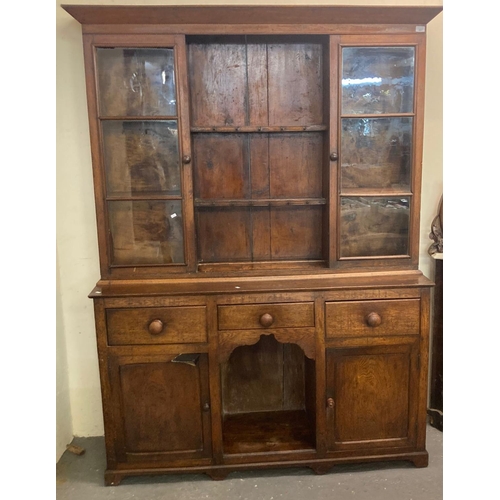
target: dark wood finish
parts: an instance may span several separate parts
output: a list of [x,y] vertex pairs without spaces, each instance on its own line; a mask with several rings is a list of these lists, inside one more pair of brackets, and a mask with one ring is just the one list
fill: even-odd
[[433,306],[432,341],[430,392],[429,412],[431,425],[439,430],[443,431],[443,258],[435,258],[435,276],[434,278],[436,285],[434,289]]
[[252,305],[218,306],[218,314],[219,330],[256,329],[268,328],[272,325],[276,328],[303,327],[314,326],[314,303],[292,303],[290,304],[262,304]]
[[296,450],[313,449],[314,438],[306,411],[277,411],[275,412],[256,412],[231,415],[226,417],[224,423],[224,454],[235,454],[292,451]]
[[219,361],[223,362],[227,360],[235,348],[242,345],[253,345],[259,342],[262,336],[269,335],[274,336],[277,341],[283,343],[288,342],[296,344],[303,350],[305,355],[310,359],[314,359],[316,354],[314,346],[314,340],[311,329],[301,328],[291,328],[275,329],[269,328],[264,331],[258,330],[247,330],[225,331],[219,333],[219,347],[218,351]]
[[116,418],[115,425],[119,433],[115,442],[115,448],[121,461],[134,466],[154,463],[156,466],[178,460],[193,460],[193,465],[200,459],[210,454],[210,421],[209,414],[203,411],[203,404],[209,401],[207,377],[207,364],[206,355],[199,354],[199,363],[194,366],[184,363],[172,363],[176,355],[116,356],[110,357],[110,379],[114,387],[120,387],[120,392],[113,393],[112,398]]
[[246,154],[247,140],[242,134],[227,134],[198,134],[193,137],[194,165],[195,178],[194,191],[195,199],[228,198],[242,198],[249,197],[249,187],[248,154]]
[[416,380],[418,376],[417,364],[418,340],[414,339],[403,345],[377,346],[327,350],[327,394],[331,395],[327,403],[327,411],[329,424],[328,439],[329,450],[378,447],[402,447],[416,444],[416,431],[414,418],[417,399]]
[[[310,205],[314,206],[319,205],[325,205],[327,201],[323,198],[271,198],[269,199],[215,199],[205,200],[199,199],[195,200],[195,206],[200,207],[228,207],[232,206],[237,207],[241,207],[245,206],[250,207],[281,206],[299,206]],[[259,212],[254,212],[254,215]]]
[[318,133],[297,134],[282,134],[269,137],[270,177],[270,198],[322,198],[322,159],[323,135]]
[[[221,479],[236,470],[305,465],[322,474],[338,464],[404,459],[421,468],[429,463],[425,445],[431,283],[418,269],[425,65],[425,24],[440,12],[442,7],[296,7],[62,6],[82,24],[101,276],[90,296],[94,301],[107,456],[106,485],[117,485],[126,476],[191,472]],[[405,94],[379,93],[392,83],[373,89],[379,100],[368,100],[369,80],[355,90],[348,79],[357,77],[404,78]],[[403,53],[416,55],[388,68],[383,61]],[[342,63],[344,50],[359,53],[355,65]],[[369,60],[378,48],[386,55]]]
[[148,326],[148,330],[151,334],[156,335],[160,334],[163,330],[164,326],[164,324],[161,320],[157,319],[154,320],[150,322]]
[[248,209],[239,207],[231,208],[221,207],[216,209],[198,209],[196,219],[198,250],[198,258],[200,262],[219,262],[252,260],[252,236],[249,232],[251,225],[252,214]]
[[[187,79],[187,60],[185,36],[176,34],[175,39],[175,57],[176,65],[175,70],[177,77],[177,93],[179,120],[180,155],[184,158],[192,158],[190,128],[189,105],[189,93]],[[192,187],[193,181],[193,174],[192,161],[188,162],[182,161],[181,191],[183,196],[184,246],[184,254],[188,272],[193,272],[196,268],[196,248],[194,222],[193,191]]]
[[270,212],[271,220],[272,237],[271,242],[271,255],[274,260],[297,260],[301,259],[310,260],[317,260],[322,258],[322,221],[323,209],[319,206],[302,207],[298,206],[289,208],[285,207],[280,207],[272,208]]
[[[441,6],[424,7],[394,6],[365,6],[361,8],[353,6],[308,7],[298,6],[277,7],[269,6],[195,6],[86,6],[65,4],[61,6],[82,24],[217,24],[222,25],[237,24],[326,24],[330,23],[337,24],[426,24],[442,11]],[[218,26],[218,33],[222,32],[224,27]]]
[[[430,288],[421,290],[421,310],[420,333],[420,350],[417,357],[418,371],[418,386],[419,390],[418,397],[418,408],[415,412],[415,416],[423,416],[427,409],[428,397],[428,378],[429,356],[430,317],[431,313],[430,308],[431,304],[430,299]],[[425,450],[426,444],[426,418],[421,417],[416,421],[417,437],[417,450]]]
[[[402,24],[398,25],[384,24],[358,24],[354,25],[336,24],[282,24],[278,25],[260,24],[242,24],[238,25],[224,25],[224,35],[267,35],[271,33],[275,35],[309,35],[313,33],[324,35],[362,34],[366,35],[395,34],[411,34],[415,33],[417,26],[413,24]],[[103,25],[91,24],[82,26],[82,33],[87,34],[154,34],[158,35],[175,34],[181,31],[189,36],[210,35],[220,35],[220,27],[212,24],[186,24],[182,25],[148,24],[109,24]]]
[[236,347],[227,361],[221,365],[221,378],[223,409],[224,415],[239,413],[245,413],[283,409],[283,366],[284,362],[283,345],[270,336],[262,336],[257,343],[253,345]]
[[[263,206],[281,204],[322,204],[322,176],[323,120],[323,45],[291,38],[287,43],[280,43],[272,38],[239,37],[199,38],[188,45],[194,131],[193,141],[195,153],[195,207],[226,206]],[[317,259],[322,257],[321,232],[323,210],[253,210],[226,212],[221,216],[215,211],[197,210],[197,233],[199,244],[199,260],[205,262]],[[236,238],[226,239],[219,224],[225,219],[225,228],[238,226]],[[280,131],[276,134],[263,135],[266,131]]]
[[268,63],[268,70],[267,75],[269,92],[268,115],[269,125],[295,124],[300,125],[323,124],[323,117],[322,62],[322,46],[318,44],[304,44],[292,43],[290,44],[271,44],[267,45]]
[[192,44],[188,45],[190,94],[193,104],[191,109],[193,126],[204,126],[245,125],[247,120],[247,107],[243,104],[247,98],[247,87],[246,46],[237,44]]
[[252,133],[259,132],[266,133],[273,132],[271,133],[288,132],[318,132],[327,130],[329,128],[324,125],[307,125],[301,126],[291,125],[257,126],[251,125],[253,126],[239,126],[235,127],[229,126],[221,126],[191,127],[191,132],[196,133]]
[[378,313],[374,312],[370,312],[366,317],[366,323],[371,327],[375,327],[380,326],[382,320],[381,316]]
[[[234,297],[227,295],[226,303],[241,302],[238,294],[268,292],[268,295],[257,295],[255,299],[250,295],[245,296],[245,300],[252,302],[276,301],[284,297],[297,301],[298,297],[287,292],[299,292],[306,293],[306,300],[311,300],[310,291],[319,291],[328,292],[328,298],[334,300],[354,300],[392,298],[420,298],[420,288],[430,287],[434,284],[420,273],[406,272],[392,272],[389,282],[386,274],[367,275],[350,273],[340,274],[319,274],[311,275],[309,270],[306,274],[277,274],[271,277],[248,276],[197,277],[196,281],[182,278],[176,279],[172,278],[166,282],[159,280],[127,280],[113,281],[101,280],[89,295],[91,298],[125,298],[125,303],[129,303],[127,298],[138,297],[133,305],[149,306],[156,303],[157,297],[181,297],[181,302],[200,295],[235,294]],[[118,302],[110,302],[109,305],[122,304]]]
[[[360,452],[354,457],[340,457],[324,459],[317,459],[312,452],[302,451],[294,453],[300,458],[287,460],[285,463],[287,468],[303,467],[326,469],[332,469],[335,465],[344,464],[357,464],[361,458],[366,463],[393,461],[409,461],[417,467],[426,467],[428,463],[428,455],[427,451],[407,452],[395,452],[391,451],[379,452],[375,454],[371,451],[367,453]],[[197,474],[204,473],[215,480],[224,480],[231,472],[248,470],[248,463],[235,461],[232,455],[225,455],[226,465],[217,466],[187,466],[181,469],[182,472]],[[160,467],[153,469],[107,470],[105,474],[106,485],[118,485],[124,478],[145,475],[151,476],[171,474],[179,474],[179,468],[171,467]],[[263,454],[253,455],[251,469],[257,470],[283,468],[284,462],[279,459],[283,454]],[[236,455],[237,461],[242,455]],[[270,456],[270,460],[264,459]],[[116,481],[112,483],[107,480]]]
[[420,300],[412,300],[364,301],[340,302],[326,303],[326,337],[353,336],[377,336],[406,334],[411,335],[418,335],[420,328]]
[[325,109],[325,119],[329,124],[329,132],[325,136],[323,152],[323,161],[326,168],[323,169],[323,196],[330,201],[324,212],[323,223],[323,255],[328,266],[333,267],[337,266],[338,252],[338,232],[336,228],[338,215],[338,203],[337,199],[338,189],[338,161],[331,161],[331,155],[338,155],[338,132],[339,120],[338,116],[339,102],[338,94],[339,90],[340,61],[339,36],[330,36],[328,48],[324,54],[324,64],[328,71],[324,70],[324,90],[329,93],[325,98],[325,102],[330,104]]
[[205,306],[196,306],[188,307],[181,307],[116,309],[107,309],[106,313],[108,333],[108,341],[110,345],[158,344],[165,343],[173,344],[178,343],[198,343],[207,341],[206,310]]
[[259,322],[262,326],[267,327],[269,327],[273,324],[274,320],[273,316],[267,313],[265,313],[259,318]]
[[311,373],[305,369],[305,355],[301,348],[295,344],[283,344],[278,342],[271,336],[262,336],[256,344],[248,346],[240,346],[234,349],[227,361],[221,365],[221,378],[223,409],[224,415],[239,413],[250,413],[268,411],[303,410],[307,407],[306,402],[306,386],[310,381]]

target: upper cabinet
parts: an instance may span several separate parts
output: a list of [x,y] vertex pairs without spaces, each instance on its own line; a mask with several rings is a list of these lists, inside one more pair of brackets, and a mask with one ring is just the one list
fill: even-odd
[[326,172],[324,149],[327,140],[324,108],[330,100],[324,84],[324,73],[328,68],[327,55],[328,39],[307,37],[221,36],[188,38],[189,81],[193,156],[197,260],[202,269],[237,269],[276,265],[285,262],[299,266],[322,260],[324,251],[322,237],[325,208],[329,203],[322,182]]
[[[422,159],[425,25],[440,9],[367,8],[329,8],[293,9],[284,17],[268,7],[268,22],[263,8],[214,8],[148,7],[126,8],[65,6],[84,26],[84,41],[102,278],[138,278],[205,273],[291,272],[299,270],[322,273],[337,270],[390,269],[416,269],[418,265],[421,165]],[[244,15],[236,24],[236,11]]]

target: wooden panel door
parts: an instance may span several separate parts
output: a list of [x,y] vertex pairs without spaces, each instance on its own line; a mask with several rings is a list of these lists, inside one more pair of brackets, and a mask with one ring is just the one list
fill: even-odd
[[184,361],[174,354],[144,356],[111,356],[110,361],[110,373],[112,392],[114,429],[106,429],[115,435],[115,451],[118,462],[141,466],[148,464],[158,466],[207,463],[211,454],[211,446],[207,354],[183,355]]
[[409,338],[394,345],[331,348],[327,350],[327,442],[329,451],[340,450],[414,446],[416,441],[416,418],[418,390],[418,339]]

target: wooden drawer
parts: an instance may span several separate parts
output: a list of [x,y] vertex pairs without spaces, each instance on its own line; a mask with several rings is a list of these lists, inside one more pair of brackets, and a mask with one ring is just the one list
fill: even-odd
[[378,336],[389,335],[398,335],[419,334],[420,324],[420,299],[404,299],[398,300],[351,301],[347,302],[326,302],[326,337],[334,337]]
[[218,324],[219,330],[240,330],[274,328],[310,327],[314,326],[314,302],[308,302],[306,303],[278,303],[262,304],[218,306]]
[[143,308],[123,309],[110,309],[106,310],[108,338],[108,344],[113,345],[154,344],[190,343],[207,342],[206,317],[206,306],[182,306],[180,307]]

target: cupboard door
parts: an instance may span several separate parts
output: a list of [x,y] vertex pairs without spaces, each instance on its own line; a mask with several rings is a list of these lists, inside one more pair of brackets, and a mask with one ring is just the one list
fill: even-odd
[[342,35],[339,46],[339,115],[338,122],[340,143],[338,169],[339,190],[337,228],[337,258],[347,265],[363,265],[405,264],[418,262],[418,223],[420,198],[422,129],[422,81],[425,62],[423,52],[423,40],[416,35],[375,36],[370,39],[355,35]]
[[175,354],[138,357],[130,356],[113,356],[110,360],[110,372],[114,413],[115,439],[115,448],[118,461],[132,465],[151,463],[158,467],[167,464],[175,465],[181,462],[198,463],[204,457],[209,457],[211,453],[207,354],[184,355],[184,361]]
[[329,451],[343,450],[414,446],[416,439],[416,418],[418,387],[418,372],[417,367],[418,339],[409,339],[403,343],[395,345],[332,348],[327,350],[327,442]]
[[191,149],[189,135],[185,41],[183,36],[147,36],[98,35],[86,40],[86,51],[92,144],[95,171],[97,210],[103,274],[125,277],[133,271],[125,268],[134,267],[134,276],[185,271],[194,268],[194,238],[191,175]]

